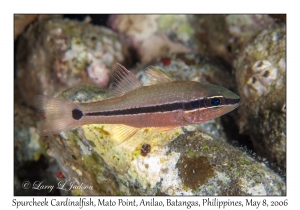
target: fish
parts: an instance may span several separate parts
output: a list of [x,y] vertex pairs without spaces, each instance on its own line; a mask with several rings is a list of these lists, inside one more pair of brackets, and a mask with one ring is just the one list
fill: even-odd
[[37,95],[34,99],[34,105],[42,117],[37,129],[39,135],[44,136],[55,134],[59,132],[76,128],[89,124],[121,124],[115,132],[118,134],[118,138],[123,142],[132,136],[142,128],[152,128],[157,131],[162,132],[176,129],[180,127],[195,124],[199,124],[221,116],[233,110],[239,106],[240,98],[238,95],[223,87],[211,84],[200,83],[193,81],[176,81],[169,75],[163,71],[155,67],[151,66],[146,69],[146,73],[151,76],[152,80],[150,85],[143,86],[137,78],[121,64],[117,64],[117,68],[112,71],[111,80],[111,86],[110,90],[112,97],[99,101],[87,103],[77,103],[66,100],[43,95]]

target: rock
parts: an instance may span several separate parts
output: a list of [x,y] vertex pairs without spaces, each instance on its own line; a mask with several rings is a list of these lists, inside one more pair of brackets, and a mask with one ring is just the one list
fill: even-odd
[[234,59],[249,41],[255,37],[258,33],[269,26],[269,25],[275,21],[268,15],[198,15],[195,17],[190,19],[192,25],[195,30],[195,36],[197,41],[198,47],[198,52],[202,54],[206,53],[212,56],[220,57],[226,61],[231,65]]
[[21,93],[27,104],[32,105],[32,100],[33,96],[38,94],[53,95],[67,88],[80,84],[90,84],[92,79],[95,86],[106,87],[109,81],[109,70],[117,62],[125,64],[128,62],[128,52],[114,32],[104,27],[94,26],[85,22],[79,22],[66,19],[55,19],[51,20],[34,22],[20,38],[17,48],[16,60],[17,64],[17,83]]
[[20,15],[16,14],[15,16],[14,14],[14,40],[16,40],[19,35],[23,32],[27,25],[31,23],[32,22],[37,19],[38,15]]
[[[146,65],[139,66],[139,70],[146,67],[150,65],[154,65],[160,68],[169,74],[177,80],[184,80],[195,81],[205,83],[209,83],[218,85],[223,86],[233,91],[236,91],[236,87],[233,69],[224,61],[216,57],[199,54],[193,53],[174,53],[169,56],[165,57],[160,57],[156,59],[152,62]],[[142,82],[147,83],[141,77]],[[132,71],[137,72],[136,69]],[[143,73],[143,71],[140,72]]]
[[286,167],[286,28],[284,23],[277,25],[273,25],[261,32],[240,54],[235,60],[234,65],[236,72],[236,78],[239,92],[241,99],[241,105],[239,109],[240,118],[239,123],[240,133],[246,133],[250,135],[252,140],[253,145],[258,155],[265,157],[272,163],[276,163],[280,166]]
[[36,122],[38,121],[38,117],[36,115],[35,110],[29,108],[23,105],[19,104],[15,104],[14,113],[14,124],[15,122],[14,131],[14,147],[16,151],[15,153],[16,157],[16,161],[22,162],[29,161],[38,161],[40,157],[43,153],[43,147],[39,141],[39,137],[36,132]]
[[15,42],[17,38],[20,34],[22,34],[26,27],[31,23],[37,20],[38,21],[49,19],[57,18],[61,18],[62,15],[57,15],[59,14],[54,15],[42,14],[43,15],[33,14],[15,14],[14,17],[14,38]]
[[190,52],[193,45],[192,42],[192,36],[194,32],[188,21],[189,15],[112,15],[109,19],[109,26],[120,34],[133,51],[137,52],[138,59],[143,65],[158,57],[166,56],[172,53],[181,52]]

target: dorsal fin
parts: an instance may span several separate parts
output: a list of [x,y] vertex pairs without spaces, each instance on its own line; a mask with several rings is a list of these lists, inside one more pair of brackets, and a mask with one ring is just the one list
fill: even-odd
[[134,75],[123,66],[121,64],[117,63],[118,66],[112,71],[111,80],[112,82],[110,87],[111,91],[114,96],[119,96],[124,94],[125,93],[141,87],[142,87],[141,83],[139,81]]
[[155,67],[151,66],[147,68],[145,72],[149,75],[155,78],[155,80],[151,82],[152,84],[163,83],[173,81],[175,81],[172,77],[165,72],[164,72],[161,70]]

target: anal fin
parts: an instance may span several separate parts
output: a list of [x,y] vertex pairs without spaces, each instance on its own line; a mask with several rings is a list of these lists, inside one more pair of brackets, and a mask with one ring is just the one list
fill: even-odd
[[181,127],[182,126],[167,126],[165,127],[153,127],[154,130],[158,132],[164,132],[168,131],[175,130]]
[[141,129],[139,128],[123,125],[117,125],[115,130],[114,131],[112,135],[112,138],[117,142],[117,146],[118,145],[122,143],[130,138]]

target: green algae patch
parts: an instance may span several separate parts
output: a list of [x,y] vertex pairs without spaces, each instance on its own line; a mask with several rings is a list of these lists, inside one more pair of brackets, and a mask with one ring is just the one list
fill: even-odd
[[206,183],[207,179],[214,176],[214,171],[210,164],[210,163],[206,157],[194,157],[190,158],[186,156],[182,156],[179,160],[177,164],[177,168],[178,168],[180,172],[179,175],[183,182],[185,186],[191,189],[197,189],[202,185]]
[[83,163],[86,169],[92,170],[94,175],[95,175],[95,177],[100,173],[102,173],[103,169],[104,168],[100,167],[101,163],[99,159],[100,159],[99,155],[97,153],[93,152],[91,156],[84,156],[83,159]]
[[81,192],[82,194],[81,190],[77,189],[73,189],[71,192],[72,196],[81,196],[82,195]]
[[220,149],[216,146],[213,146],[212,149],[214,151],[216,151]]
[[213,153],[215,151],[219,150],[219,147],[217,146],[213,146],[205,145],[201,147],[204,153],[207,154]]
[[249,165],[250,164],[249,160],[248,160],[245,158],[244,158],[240,160],[241,165]]
[[231,162],[229,163],[228,164],[229,167],[233,167],[234,165],[235,164]]
[[133,157],[138,158],[138,157],[140,154],[140,150],[135,150],[137,151],[133,152],[132,156],[133,154]]
[[189,150],[188,153],[189,156],[192,157],[195,155],[193,151]]
[[202,149],[207,150],[210,148],[208,145],[204,145],[206,146],[202,146]]

